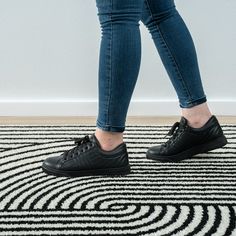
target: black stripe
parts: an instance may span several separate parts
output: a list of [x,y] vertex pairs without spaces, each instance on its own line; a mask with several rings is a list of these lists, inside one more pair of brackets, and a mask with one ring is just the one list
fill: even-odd
[[222,219],[221,210],[220,211],[219,206],[216,206],[215,209],[216,210],[215,215],[215,219],[213,223],[213,225],[207,233],[206,235],[210,235],[209,236],[214,234],[216,232],[219,225]]
[[232,233],[235,228],[236,230],[236,213],[231,205],[230,207],[229,205],[230,217],[230,222],[228,228],[226,229],[225,236],[232,236],[231,232]]
[[[63,127],[61,128],[73,127],[77,127],[86,128],[95,127],[95,124],[71,124],[65,125],[61,124],[53,125],[45,124],[23,125],[24,124],[19,125],[3,124],[5,125],[0,125],[0,128],[39,128],[49,128],[54,127],[58,128]],[[173,126],[171,124],[167,125],[155,124],[148,125],[138,124],[127,124],[126,126],[127,130],[128,128],[145,127],[143,128],[149,127],[147,128],[154,127],[169,127]],[[221,127],[224,128],[235,128],[236,126],[235,124],[221,124]]]
[[[194,236],[198,234],[196,233],[199,233],[205,226],[206,225],[209,218],[208,209],[207,210],[207,205],[201,205],[202,209],[202,217],[200,223],[195,227],[193,231],[186,235],[187,236]],[[194,216],[197,217],[195,213]]]
[[[68,209],[58,209],[60,210],[52,209],[23,209],[20,212],[22,213],[26,211],[27,215],[16,215],[18,214],[10,215],[12,214],[6,215],[6,216],[13,217],[17,217],[21,218],[22,216],[27,217],[36,216],[34,217],[47,217],[47,215],[45,216],[44,213],[49,212],[51,217],[51,215],[55,215],[58,217],[64,217],[64,216],[69,214],[71,217],[74,213],[75,217],[82,215],[80,216],[95,216],[98,214],[96,213],[92,213],[96,210],[92,209],[87,209],[82,211],[81,209],[72,209],[74,210]],[[148,205],[160,206],[164,207],[165,206],[172,206],[176,207],[181,206],[193,206],[198,205],[207,207],[210,206],[217,207],[221,206],[226,207],[236,207],[235,203],[225,203],[227,202],[221,203],[210,203],[212,204],[206,203],[187,203],[189,202],[181,203],[175,203],[172,202],[168,203],[146,203],[141,205]],[[19,211],[15,209],[7,209],[5,210],[0,210],[0,212],[4,213],[8,212],[9,213],[19,213]],[[130,203],[124,203],[124,205],[139,205],[139,203],[135,203],[134,202]],[[99,209],[100,212],[105,211],[103,212],[107,212],[107,209]],[[4,219],[5,215],[0,215],[0,220],[2,216]],[[54,213],[57,212],[61,212],[57,214]],[[65,212],[65,215],[61,214]],[[236,213],[232,213],[235,215],[236,217]],[[109,214],[110,216],[110,211]]]

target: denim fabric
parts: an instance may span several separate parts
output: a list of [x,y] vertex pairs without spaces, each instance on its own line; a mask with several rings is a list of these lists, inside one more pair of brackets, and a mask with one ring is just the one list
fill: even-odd
[[98,11],[98,15],[102,34],[101,39],[99,61],[99,77],[98,81],[99,95],[99,101],[97,123],[97,127],[105,131],[122,132],[125,130],[126,115],[139,73],[141,58],[141,50],[140,21],[145,25],[150,33],[171,81],[174,87],[179,100],[179,106],[182,108],[189,108],[200,104],[206,102],[206,96],[204,93],[194,44],[190,34],[183,20],[176,9],[175,4],[173,0],[96,0],[96,4]]

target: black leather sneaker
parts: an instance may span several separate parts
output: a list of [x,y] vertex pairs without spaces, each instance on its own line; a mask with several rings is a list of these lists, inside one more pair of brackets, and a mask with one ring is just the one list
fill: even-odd
[[83,138],[79,139],[75,139],[76,146],[71,149],[66,151],[59,156],[50,157],[43,161],[42,167],[43,171],[49,174],[57,176],[64,176],[71,177],[93,175],[122,175],[130,173],[130,168],[127,150],[125,142],[121,144],[111,151],[106,151],[102,149],[99,142],[94,133],[90,137],[87,135]]
[[213,115],[202,128],[193,128],[188,125],[187,120],[182,116],[180,122],[176,122],[172,127],[167,135],[171,136],[168,141],[160,145],[151,147],[147,150],[146,157],[150,159],[161,161],[168,161],[172,162],[179,161],[192,157],[192,156],[200,153],[204,153],[214,149],[219,148],[227,144],[227,140],[223,133],[222,129],[216,117]]

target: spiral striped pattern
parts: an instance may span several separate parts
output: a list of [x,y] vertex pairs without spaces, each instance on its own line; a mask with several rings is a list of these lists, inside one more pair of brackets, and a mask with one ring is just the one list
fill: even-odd
[[124,134],[124,140],[127,145],[132,174],[118,177],[106,176],[90,176],[74,178],[50,176],[41,171],[41,164],[44,159],[51,156],[58,155],[74,146],[73,138],[80,138],[87,134],[93,134],[95,126],[68,125],[0,125],[0,235],[113,235],[186,236],[196,236],[213,235],[217,236],[236,235],[236,125],[221,125],[229,142],[225,147],[204,154],[200,154],[191,159],[176,163],[161,163],[145,159],[145,153],[147,148],[165,141],[164,137],[169,129],[170,125],[160,126],[128,125]]

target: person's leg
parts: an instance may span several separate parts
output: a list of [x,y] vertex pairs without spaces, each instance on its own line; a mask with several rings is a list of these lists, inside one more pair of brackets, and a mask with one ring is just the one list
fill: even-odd
[[96,126],[97,126],[95,134],[100,142],[103,149],[110,150],[114,148],[119,144],[123,142],[123,132],[125,129],[125,122],[128,108],[138,75],[140,66],[141,56],[141,41],[139,23],[141,17],[144,0],[96,0],[98,10],[98,14],[101,27],[102,35],[100,48],[99,67],[99,108]]
[[149,148],[146,154],[147,158],[160,161],[179,161],[193,156],[200,153],[204,153],[223,146],[227,143],[226,139],[216,117],[212,115],[207,106],[205,93],[204,93],[198,65],[196,52],[192,38],[183,20],[177,11],[173,0],[145,0],[144,4],[144,8],[142,16],[142,22],[146,25],[149,30],[173,85],[179,98],[179,104],[182,109],[182,116],[180,122],[176,122],[172,127],[168,133],[171,137],[165,142],[160,145],[154,146]]
[[210,112],[206,102],[206,96],[204,92],[200,75],[196,53],[193,41],[188,29],[183,20],[177,11],[173,0],[145,0],[142,17],[142,21],[148,29],[151,34],[157,49],[177,94],[179,99],[179,103],[182,110],[182,115],[186,118],[192,127],[200,127],[204,125],[211,116],[211,112]]
[[99,18],[101,24],[102,36],[100,48],[99,71],[99,111],[96,126],[96,131],[90,137],[87,135],[83,138],[75,139],[76,146],[71,149],[65,151],[62,155],[47,158],[42,165],[44,172],[57,176],[67,176],[72,177],[90,175],[118,175],[129,174],[131,170],[130,168],[128,154],[126,145],[123,141],[123,132],[125,128],[126,115],[131,98],[137,79],[139,71],[141,56],[141,41],[139,27],[143,6],[143,0],[96,0]]

